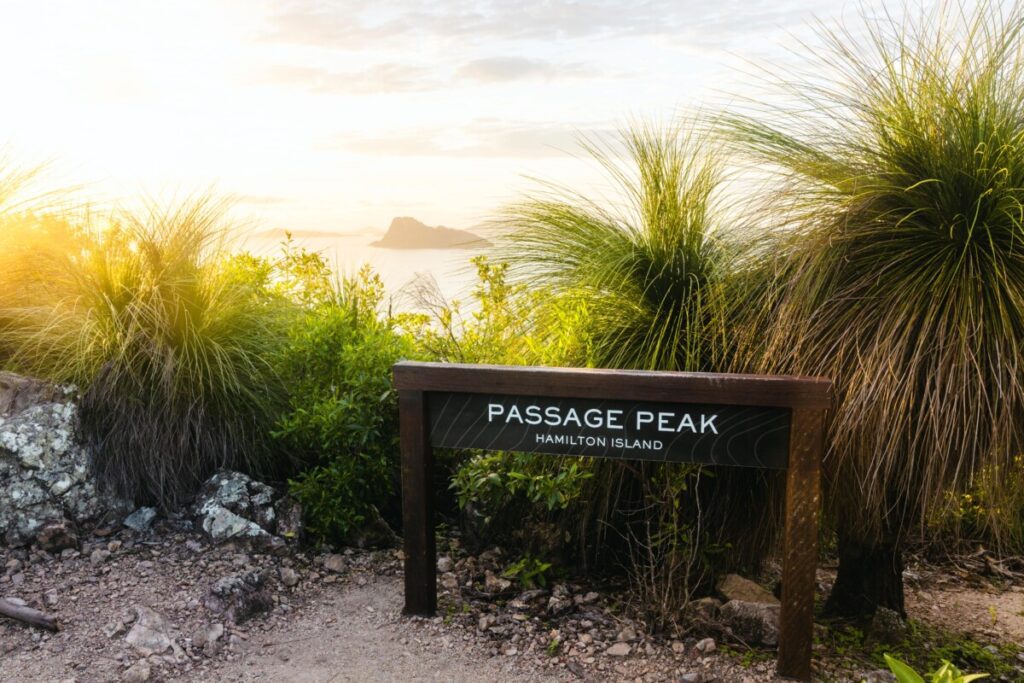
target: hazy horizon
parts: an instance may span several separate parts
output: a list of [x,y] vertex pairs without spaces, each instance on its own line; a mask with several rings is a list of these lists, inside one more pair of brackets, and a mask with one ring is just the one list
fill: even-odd
[[14,104],[0,109],[0,147],[16,165],[48,164],[48,184],[82,186],[91,202],[123,205],[140,196],[176,196],[209,190],[237,198],[236,216],[257,231],[278,228],[346,233],[385,228],[394,216],[412,216],[427,224],[474,230],[540,178],[587,189],[601,187],[594,166],[575,156],[577,135],[606,138],[631,120],[669,121],[696,107],[716,108],[735,96],[756,96],[760,82],[752,73],[770,64],[793,64],[801,40],[814,41],[811,21],[846,22],[875,6],[864,2],[729,0],[713,4],[659,0],[576,2],[562,0],[533,4],[459,0],[362,3],[344,0],[187,0],[177,3],[55,0],[9,7],[0,30],[0,56],[9,67],[6,82]]

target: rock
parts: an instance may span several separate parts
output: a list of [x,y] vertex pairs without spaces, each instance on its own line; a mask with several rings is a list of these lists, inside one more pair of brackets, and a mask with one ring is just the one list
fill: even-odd
[[714,597],[704,597],[699,599],[691,601],[684,607],[683,612],[685,620],[689,622],[712,622],[716,620],[722,603]]
[[618,657],[627,656],[631,651],[631,647],[628,643],[622,642],[617,642],[608,648],[605,653],[611,656]]
[[[278,509],[276,505],[281,497],[274,489],[239,472],[221,471],[214,475],[204,483],[192,506],[196,523],[212,541],[219,543],[232,540],[249,542],[255,548],[266,550],[280,550],[286,546],[285,540],[276,535],[278,528]],[[297,539],[299,533],[293,526],[294,521],[290,517],[284,526],[291,537]],[[292,509],[285,504],[285,509]]]
[[104,549],[95,549],[90,556],[90,562],[94,565],[100,565],[109,559],[111,555],[111,551]]
[[125,638],[126,642],[144,656],[149,656],[155,654],[162,654],[168,650],[172,649],[173,642],[169,634],[169,626],[164,617],[149,607],[139,606],[136,610],[136,618],[135,622]]
[[125,518],[122,523],[126,527],[140,533],[145,532],[149,530],[157,514],[156,509],[151,507],[141,507],[136,510]]
[[631,627],[627,626],[618,632],[616,640],[620,642],[631,642],[637,640],[637,635],[635,630]]
[[901,616],[893,610],[883,607],[878,607],[873,615],[866,634],[869,640],[884,644],[893,645],[901,642],[907,637],[907,625]]
[[[75,388],[68,386],[61,386],[0,371],[0,541],[11,546],[24,546],[36,539],[40,531],[48,522],[68,523],[85,529],[109,511],[125,509],[124,503],[111,496],[101,495],[91,473],[89,452],[76,438],[78,411]],[[65,547],[58,543],[56,552]]]
[[103,631],[107,638],[113,638],[121,635],[126,632],[127,628],[123,621],[117,621],[111,623],[104,627]]
[[780,605],[779,601],[773,594],[754,582],[735,574],[727,574],[718,581],[716,588],[726,602],[734,600],[751,603],[758,603]]
[[144,660],[140,660],[124,671],[121,679],[127,683],[144,683],[150,680],[151,676],[151,666]]
[[441,573],[449,572],[453,570],[454,566],[452,559],[448,556],[440,556],[437,561],[437,571]]
[[454,572],[446,572],[441,575],[440,582],[443,588],[450,591],[455,591],[459,589],[459,585],[458,578]]
[[893,683],[897,680],[894,674],[890,671],[886,669],[879,669],[871,671],[861,672],[856,675],[855,680],[865,683]]
[[677,640],[673,640],[671,644],[671,650],[676,654],[681,654],[685,653],[686,649],[686,645],[681,641]]
[[571,594],[568,588],[565,584],[556,584],[553,588],[547,606],[547,611],[550,616],[555,617],[568,613],[575,606]]
[[697,642],[694,647],[699,652],[703,654],[709,654],[715,652],[716,648],[716,643],[714,639],[709,637],[710,638],[705,638]]
[[323,565],[325,569],[334,573],[342,573],[346,568],[347,564],[344,556],[337,554],[330,554],[324,560]]
[[266,574],[261,570],[253,570],[237,575],[225,577],[215,582],[209,591],[205,604],[208,609],[224,614],[229,621],[235,624],[240,624],[261,613],[269,611],[274,607],[273,597],[266,584]]
[[79,544],[79,538],[73,525],[66,520],[61,519],[47,522],[41,526],[36,535],[36,541],[40,548],[51,553],[58,553],[68,549],[76,549]]
[[301,504],[286,494],[275,505],[276,521],[276,532],[279,537],[283,538],[286,542],[296,544],[301,540],[304,528],[303,523],[303,510]]
[[514,599],[525,607],[536,601],[540,601],[548,595],[548,591],[545,589],[533,589],[522,592]]
[[772,604],[749,602],[738,600],[730,600],[720,608],[720,619],[729,627],[735,635],[746,643],[769,646],[774,646],[778,644],[778,629],[780,608],[778,604]]
[[216,623],[199,627],[192,636],[192,645],[195,650],[204,650],[208,655],[216,653],[218,641],[222,638],[225,630],[223,624],[219,623]]
[[299,582],[300,578],[298,573],[295,569],[288,567],[282,567],[279,571],[281,582],[288,587],[295,587]]
[[679,683],[704,683],[704,677],[702,673],[698,672],[688,672],[681,675],[679,679]]
[[492,593],[500,593],[508,590],[511,586],[511,581],[505,578],[496,576],[490,569],[485,570],[485,578],[484,587],[487,592]]

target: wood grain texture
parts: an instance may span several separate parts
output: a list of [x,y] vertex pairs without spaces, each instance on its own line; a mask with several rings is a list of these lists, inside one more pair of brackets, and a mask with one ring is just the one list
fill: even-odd
[[421,391],[399,390],[399,397],[402,485],[403,530],[404,536],[405,614],[432,616],[436,610],[437,593],[436,582],[436,549],[433,492],[433,454],[428,439],[424,395]]
[[829,408],[832,398],[831,381],[819,378],[700,373],[478,365],[468,365],[403,361],[394,366],[395,388],[435,392],[461,392],[657,401],[747,406]]
[[824,433],[824,411],[812,409],[794,409],[791,428],[790,459],[787,475],[785,510],[785,528],[778,661],[778,675],[802,681],[809,681],[811,677],[811,658],[813,639],[813,619],[819,512],[821,501],[821,457]]

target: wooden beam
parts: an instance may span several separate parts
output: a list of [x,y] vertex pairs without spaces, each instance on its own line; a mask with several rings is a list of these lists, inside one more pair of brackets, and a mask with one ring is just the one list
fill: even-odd
[[433,453],[428,441],[426,410],[423,391],[399,390],[402,487],[403,530],[404,536],[405,614],[431,616],[436,612],[437,595],[436,576],[436,549],[433,498]]
[[831,403],[832,383],[825,379],[781,376],[617,370],[450,364],[403,361],[394,366],[395,388],[434,392],[459,392],[590,398],[613,398],[625,400],[688,402],[743,406],[828,408]]
[[811,679],[811,658],[813,639],[813,621],[817,560],[818,522],[821,499],[821,455],[823,447],[824,422],[825,414],[822,410],[798,409],[793,411],[785,506],[785,531],[783,555],[782,598],[779,633],[779,645],[777,669],[780,676],[806,681]]

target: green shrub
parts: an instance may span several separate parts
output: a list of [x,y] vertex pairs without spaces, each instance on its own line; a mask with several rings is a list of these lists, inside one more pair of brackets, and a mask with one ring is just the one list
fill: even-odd
[[274,434],[283,450],[298,462],[301,472],[290,481],[291,491],[304,505],[308,530],[318,539],[340,542],[360,526],[373,507],[380,508],[393,501],[398,460],[397,396],[392,386],[391,367],[397,361],[412,355],[412,345],[396,318],[382,314],[383,284],[366,268],[355,277],[345,279],[329,297],[316,299],[290,328],[288,342],[279,360],[280,375],[290,390],[290,405],[278,422]]
[[1,313],[3,342],[12,350],[11,365],[20,370],[55,380],[77,383],[81,388],[81,434],[94,453],[94,465],[102,481],[125,498],[172,508],[184,501],[209,474],[221,467],[258,471],[268,458],[267,431],[284,392],[266,357],[284,337],[279,314],[260,300],[252,284],[232,276],[222,239],[225,205],[203,198],[166,210],[152,207],[144,213],[119,215],[108,225],[87,225],[72,232],[74,240],[50,240],[26,262],[34,266],[5,275],[4,290],[19,286],[22,296],[5,299]]
[[964,547],[976,547],[979,543],[1006,554],[1017,555],[1024,553],[1024,456],[1018,454],[1008,466],[989,466],[976,473],[967,490],[959,493],[947,491],[947,505],[940,508],[930,521],[928,542],[949,548]]

